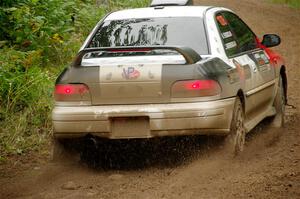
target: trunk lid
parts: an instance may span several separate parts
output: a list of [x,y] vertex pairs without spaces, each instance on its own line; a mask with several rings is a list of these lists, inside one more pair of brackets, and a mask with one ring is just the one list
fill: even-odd
[[127,57],[104,58],[96,59],[83,59],[82,66],[86,67],[91,66],[99,65],[99,82],[92,85],[91,91],[92,103],[94,105],[109,104],[130,104],[153,103],[165,103],[170,101],[170,89],[163,89],[163,65],[168,64],[185,64],[186,62],[183,56],[179,55],[170,55],[166,56],[149,56]]

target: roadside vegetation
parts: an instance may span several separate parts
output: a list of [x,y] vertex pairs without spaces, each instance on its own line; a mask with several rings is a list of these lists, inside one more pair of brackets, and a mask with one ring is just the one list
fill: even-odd
[[277,3],[287,4],[292,7],[296,8],[300,8],[300,0],[272,0],[272,2]]
[[84,40],[91,30],[103,15],[111,11],[125,8],[138,7],[143,7],[149,5],[149,0],[76,0],[72,1],[66,0],[8,0],[4,1],[0,1],[0,163],[8,157],[12,155],[21,155],[33,150],[39,150],[49,142],[49,138],[52,132],[51,121],[51,110],[53,106],[52,95],[54,83],[57,74],[70,63]]

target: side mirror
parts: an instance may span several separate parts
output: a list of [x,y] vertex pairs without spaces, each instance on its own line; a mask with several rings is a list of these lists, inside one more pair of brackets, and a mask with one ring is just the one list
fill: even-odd
[[261,42],[262,44],[263,45],[268,48],[274,47],[280,45],[281,41],[281,39],[278,35],[274,34],[267,34],[263,36],[263,41]]

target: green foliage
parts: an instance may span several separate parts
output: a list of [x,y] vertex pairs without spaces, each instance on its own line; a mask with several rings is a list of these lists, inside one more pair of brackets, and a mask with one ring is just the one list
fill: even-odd
[[49,135],[50,123],[50,112],[52,105],[51,101],[52,83],[55,77],[41,67],[41,55],[40,51],[35,51],[21,52],[13,49],[6,48],[0,50],[0,105],[0,157],[11,153],[16,154],[20,154],[27,150],[36,148],[41,143],[45,142],[45,139],[40,139]]
[[0,100],[1,104],[5,104],[7,106],[3,107],[5,114],[12,112],[19,111],[24,109],[24,107],[28,107],[36,101],[40,96],[44,96],[47,92],[42,89],[51,82],[48,73],[41,70],[42,69],[36,66],[41,66],[41,55],[40,51],[34,51],[22,52],[9,49],[0,50],[0,58],[4,64],[1,65],[0,82]]
[[116,10],[126,8],[143,7],[149,5],[149,0],[76,0],[72,1],[66,0],[6,0],[0,2],[0,163],[8,156],[12,154],[23,154],[30,150],[39,150],[41,146],[48,142],[52,131],[51,122],[51,111],[53,106],[52,95],[55,78],[64,67],[69,64],[88,34],[105,13]]
[[135,8],[144,7],[150,5],[150,1],[148,0],[139,0],[141,1],[133,0],[120,0],[116,1],[109,1],[109,6],[111,10],[118,10],[124,8]]
[[99,8],[95,8],[94,1],[88,0],[84,1],[80,0],[71,1],[67,0],[20,0],[14,3],[6,3],[6,5],[11,5],[11,7],[4,7],[0,8],[0,13],[1,19],[0,34],[0,40],[8,40],[11,45],[18,45],[18,47],[28,50],[39,48],[42,48],[48,52],[50,51],[51,45],[62,43],[70,39],[74,31],[79,32],[83,31],[83,34],[86,36],[92,28],[107,11],[119,9],[126,7],[141,7],[147,5],[148,1],[144,0],[140,1],[135,0],[107,1],[107,4],[99,4]]
[[47,139],[51,133],[51,125],[49,112],[51,108],[42,104],[43,100],[39,100],[39,102],[35,104],[35,106],[30,107],[21,112],[11,114],[6,118],[5,122],[0,122],[1,126],[0,133],[0,158],[11,154],[20,155],[27,152],[31,150],[38,150],[43,144],[47,143]]

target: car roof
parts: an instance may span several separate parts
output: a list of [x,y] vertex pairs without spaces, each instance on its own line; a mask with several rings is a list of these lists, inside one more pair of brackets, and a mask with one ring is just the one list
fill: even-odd
[[112,13],[105,19],[106,21],[111,20],[133,19],[146,18],[151,18],[172,17],[203,17],[206,10],[213,7],[209,6],[159,6],[157,7],[152,7],[144,8],[132,9],[117,11]]

